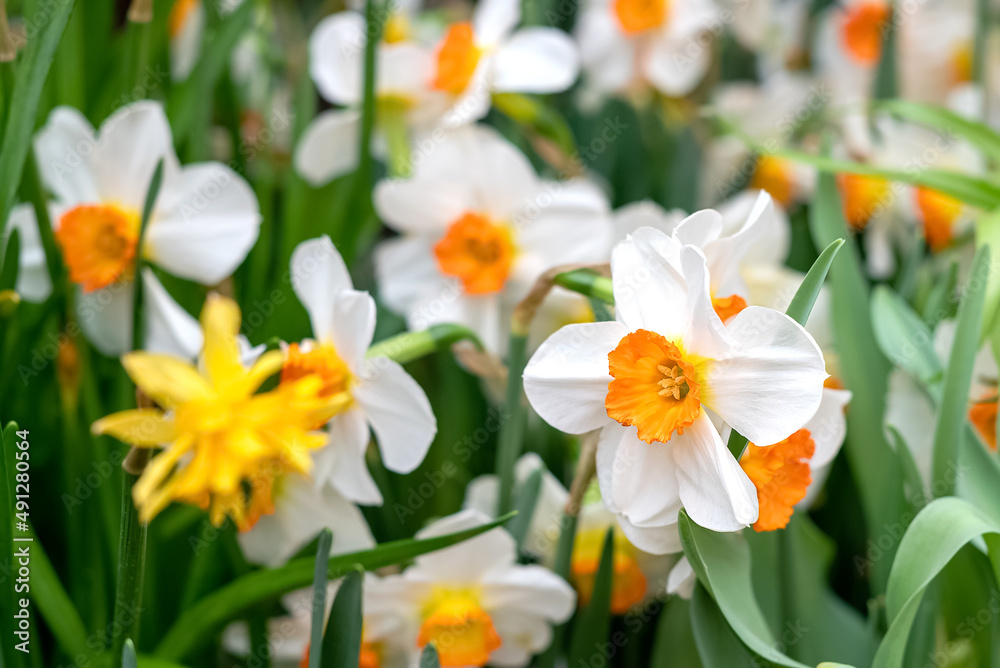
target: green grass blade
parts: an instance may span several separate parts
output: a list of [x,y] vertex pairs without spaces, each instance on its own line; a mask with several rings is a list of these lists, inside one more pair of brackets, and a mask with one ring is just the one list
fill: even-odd
[[[313,558],[299,558],[278,569],[262,569],[241,577],[191,606],[181,614],[159,643],[155,653],[163,659],[179,660],[205,644],[224,625],[255,606],[275,601],[285,593],[308,586],[312,580],[314,565]],[[373,549],[332,557],[328,563],[327,570],[329,578],[340,577],[353,568],[360,567],[371,570],[399,563],[468,539],[501,525],[511,518],[512,514],[482,526],[442,536],[420,540],[403,540],[382,544]]]
[[579,612],[572,636],[569,666],[588,666],[598,656],[603,660],[604,656],[601,652],[610,632],[611,626],[611,600],[613,581],[613,566],[614,536],[613,529],[609,528],[606,534],[590,600],[583,610]]
[[942,107],[899,99],[887,99],[876,102],[875,109],[884,110],[902,119],[924,125],[941,132],[947,136],[957,136],[966,140],[974,147],[993,159],[1000,161],[1000,135],[986,124],[973,120]]
[[309,662],[309,668],[320,668],[323,646],[323,636],[324,620],[326,612],[326,602],[328,578],[326,565],[328,561],[333,537],[332,531],[325,527],[319,535],[314,570]]
[[30,39],[18,62],[12,98],[17,103],[11,105],[0,146],[0,220],[5,228],[19,186],[26,157],[30,148],[42,91],[60,39],[74,6],[74,0],[66,0],[53,9],[43,29]]
[[535,509],[540,494],[544,469],[540,467],[532,472],[522,485],[518,491],[516,507],[517,514],[508,525],[508,530],[516,540],[519,548],[523,547],[524,542],[528,534]]
[[362,626],[363,614],[362,605],[364,572],[360,570],[352,570],[344,578],[335,598],[326,632],[322,640],[323,661],[321,665],[325,668],[354,668],[358,666],[362,641]]

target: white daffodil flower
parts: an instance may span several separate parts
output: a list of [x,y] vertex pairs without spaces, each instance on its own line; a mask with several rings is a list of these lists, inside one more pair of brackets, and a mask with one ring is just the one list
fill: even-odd
[[384,357],[365,358],[374,333],[376,310],[374,299],[367,293],[354,290],[346,265],[329,238],[325,236],[298,244],[291,258],[291,274],[293,289],[309,315],[315,339],[291,344],[287,351],[281,380],[293,380],[309,374],[318,374],[324,381],[323,393],[349,392],[352,400],[348,408],[333,418],[328,425],[329,444],[315,454],[316,466],[314,476],[318,484],[329,483],[350,500],[367,505],[381,505],[382,497],[366,466],[365,455],[373,430],[386,468],[397,473],[410,473],[422,462],[436,433],[436,421],[425,393],[399,363]]
[[[68,107],[56,108],[36,138],[35,147],[43,180],[56,199],[52,204],[55,232],[71,281],[80,286],[76,305],[79,324],[92,343],[104,354],[115,355],[130,349],[134,269],[137,254],[176,276],[213,286],[229,276],[241,263],[257,239],[261,217],[255,194],[243,178],[223,164],[211,162],[181,166],[174,151],[169,125],[160,103],[140,102],[121,109],[107,119],[97,134],[80,112]],[[164,161],[163,177],[141,250],[138,246],[142,208],[159,159]]]
[[601,96],[612,95],[639,86],[651,85],[666,96],[681,97],[691,92],[708,71],[712,56],[712,48],[704,36],[718,21],[718,10],[712,0],[588,0],[582,8],[574,34],[581,50],[586,87],[594,94]]
[[19,238],[18,273],[15,289],[22,299],[31,302],[44,302],[52,292],[52,285],[40,236],[34,210],[31,204],[25,203],[14,206],[11,211],[3,245],[5,250],[11,234],[16,230]]
[[[611,263],[617,321],[574,325],[563,328],[538,349],[524,371],[525,390],[533,407],[550,425],[573,434],[602,429],[597,455],[598,478],[605,503],[616,514],[632,544],[657,554],[679,551],[676,535],[677,514],[682,505],[694,521],[715,531],[735,531],[758,520],[757,490],[727,448],[710,416],[710,411],[755,443],[778,443],[800,429],[818,410],[825,373],[821,351],[808,332],[784,314],[763,307],[746,306],[725,325],[712,306],[707,259],[701,250],[651,228],[642,228],[614,250]],[[722,221],[704,215],[709,233]]]
[[[614,614],[624,614],[643,601],[662,593],[666,576],[676,559],[642,551],[630,543],[618,523],[615,515],[607,510],[599,498],[590,498],[595,489],[588,491],[578,516],[570,570],[572,583],[577,591],[581,604],[585,605],[591,596],[606,533],[611,528],[614,532],[614,569],[611,609]],[[515,481],[522,486],[534,471],[543,469],[541,489],[524,542],[524,548],[550,567],[555,564],[556,552],[569,493],[556,477],[546,470],[540,457],[534,453],[526,453],[515,464]],[[499,490],[499,478],[493,474],[480,476],[469,482],[463,506],[490,515],[495,513]]]
[[450,132],[423,160],[411,179],[382,181],[375,187],[374,202],[379,217],[403,236],[383,242],[376,250],[375,263],[381,296],[391,308],[406,315],[411,330],[419,330],[440,322],[462,323],[472,328],[490,351],[502,351],[506,338],[505,316],[544,271],[559,264],[601,262],[606,252],[610,230],[607,198],[595,187],[584,181],[554,182],[539,180],[527,158],[492,129],[475,125]]
[[[576,597],[570,585],[546,568],[535,565],[517,565],[516,542],[508,532],[498,527],[466,541],[416,558],[415,563],[401,574],[384,577],[378,591],[365,597],[366,620],[378,627],[401,619],[404,625],[396,634],[414,651],[413,660],[427,643],[434,643],[442,666],[523,666],[528,664],[532,655],[545,649],[552,641],[552,625],[568,620],[575,607]],[[416,538],[428,538],[472,528],[488,521],[487,516],[472,510],[465,510],[437,521],[416,534]]]

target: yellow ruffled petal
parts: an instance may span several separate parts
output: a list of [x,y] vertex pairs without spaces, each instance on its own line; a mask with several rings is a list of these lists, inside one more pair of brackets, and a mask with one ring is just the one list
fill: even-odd
[[237,335],[239,331],[241,316],[238,305],[232,300],[216,294],[210,294],[201,314],[201,322],[204,335],[204,347],[202,355],[202,362],[206,371],[213,383],[221,389],[225,388],[242,379],[246,373],[241,363]]
[[245,375],[234,390],[244,395],[249,395],[256,391],[266,380],[280,371],[283,364],[283,354],[278,349],[262,354]]
[[208,398],[213,394],[212,388],[193,366],[177,358],[167,355],[139,351],[127,354],[121,360],[126,371],[135,384],[148,396],[166,409],[189,401]]
[[98,435],[104,434],[112,436],[123,442],[140,447],[151,447],[168,443],[176,439],[176,431],[172,420],[165,419],[160,411],[155,409],[135,409],[123,411],[109,415],[93,423],[91,428],[93,434]]

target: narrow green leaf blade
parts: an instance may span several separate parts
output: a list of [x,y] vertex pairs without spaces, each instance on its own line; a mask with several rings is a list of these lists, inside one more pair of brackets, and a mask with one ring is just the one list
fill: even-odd
[[328,582],[327,567],[333,536],[332,531],[325,527],[319,536],[314,568],[313,591],[311,619],[309,664],[309,668],[319,668],[324,647],[323,642],[323,631],[326,608],[327,586]]
[[805,324],[820,293],[833,262],[844,243],[844,239],[840,238],[833,241],[823,250],[807,273],[786,310],[786,314],[800,324]]
[[508,530],[513,536],[517,542],[518,548],[522,547],[529,530],[541,489],[544,467],[539,467],[531,473],[519,489],[515,508],[518,513],[508,525]]
[[1000,161],[1000,135],[989,126],[956,113],[946,108],[900,99],[886,99],[876,103],[874,108],[883,110],[905,120],[914,122],[940,131],[947,136],[959,136],[991,158]]
[[595,656],[605,657],[600,652],[610,633],[611,617],[611,595],[612,591],[614,536],[612,529],[608,529],[606,535],[590,601],[579,615],[572,635],[569,666],[590,665]]
[[123,668],[137,668],[137,658],[134,644],[131,638],[126,638],[123,648],[122,661]]
[[[20,236],[19,231],[14,229],[7,240],[6,246],[3,251],[2,265],[0,265],[0,291],[15,289],[19,266]],[[2,235],[0,235],[0,240],[2,240]]]
[[362,640],[362,622],[363,618],[362,601],[364,570],[351,570],[343,579],[334,601],[326,633],[322,640],[323,661],[321,665],[325,668],[355,668],[359,663],[360,651]]

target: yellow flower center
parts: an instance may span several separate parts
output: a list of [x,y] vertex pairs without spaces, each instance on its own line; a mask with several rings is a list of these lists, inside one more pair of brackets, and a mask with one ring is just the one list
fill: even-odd
[[171,39],[175,38],[179,35],[188,19],[200,4],[201,0],[177,0],[171,9],[168,19],[168,34]]
[[[613,541],[613,575],[611,609],[614,614],[624,614],[644,599],[647,589],[647,581],[636,559],[637,551],[622,533],[615,529]],[[596,576],[603,547],[606,528],[597,528],[578,532],[575,538],[571,566],[571,574],[574,585],[578,592],[580,604],[587,605],[592,595]]]
[[495,630],[491,617],[481,608],[476,592],[472,590],[438,588],[424,607],[423,621],[418,634],[418,644],[421,648],[432,642],[438,653],[440,664],[443,668],[486,665],[491,653],[501,646],[501,639]]
[[409,38],[412,31],[410,23],[407,17],[399,11],[391,15],[387,21],[383,33],[383,39],[386,44],[396,44],[404,42]]
[[55,233],[72,281],[81,285],[86,293],[108,286],[130,270],[137,251],[140,222],[139,213],[114,205],[103,204],[93,205],[88,204],[75,207],[62,215],[58,229]]
[[456,95],[461,94],[469,85],[483,52],[475,43],[472,24],[468,22],[459,22],[451,26],[440,44],[437,54],[437,72],[432,87]]
[[925,237],[928,245],[933,251],[939,251],[947,247],[953,240],[954,225],[962,213],[963,207],[961,201],[935,190],[923,187],[918,187],[915,192],[916,205],[922,219]]
[[765,155],[759,158],[749,186],[768,192],[774,200],[786,209],[791,206],[795,191],[792,170],[787,160]]
[[726,323],[747,307],[745,299],[738,295],[734,294],[727,297],[713,297],[712,304],[715,311],[722,321]]
[[974,53],[973,43],[968,40],[955,48],[952,54],[950,63],[951,75],[951,84],[956,85],[972,81]]
[[674,432],[681,434],[701,413],[699,373],[698,368],[705,360],[686,359],[679,346],[658,334],[640,329],[625,336],[608,356],[610,373],[614,379],[609,383],[605,404],[608,416],[625,426],[637,426],[638,438],[648,443],[669,441]]
[[882,35],[890,18],[890,9],[887,3],[879,1],[859,2],[847,9],[840,23],[840,41],[847,54],[854,60],[864,65],[874,65],[880,58],[882,46]]
[[809,462],[815,451],[815,445],[809,430],[801,429],[780,443],[764,447],[749,444],[740,461],[741,467],[756,487],[759,507],[759,516],[753,527],[758,532],[768,531],[784,528],[793,514],[795,504],[803,499],[812,480]]
[[433,248],[440,270],[444,273],[461,279],[465,292],[472,294],[485,294],[499,291],[503,286],[509,274],[515,254],[515,250],[510,231],[504,226],[493,222],[482,214],[467,212],[452,224],[445,235]]
[[847,222],[856,230],[863,230],[874,215],[889,202],[890,190],[888,181],[879,177],[856,174],[839,174],[837,178],[837,184],[841,195],[844,215]]
[[627,33],[634,34],[643,32],[660,26],[668,19],[669,7],[668,0],[615,0],[613,4],[614,12],[623,30]]
[[328,343],[321,344],[307,352],[303,352],[297,343],[292,343],[287,351],[281,374],[281,383],[291,383],[310,376],[318,378],[320,382],[319,397],[330,398],[348,391],[352,377],[350,370],[337,353],[333,345]]

